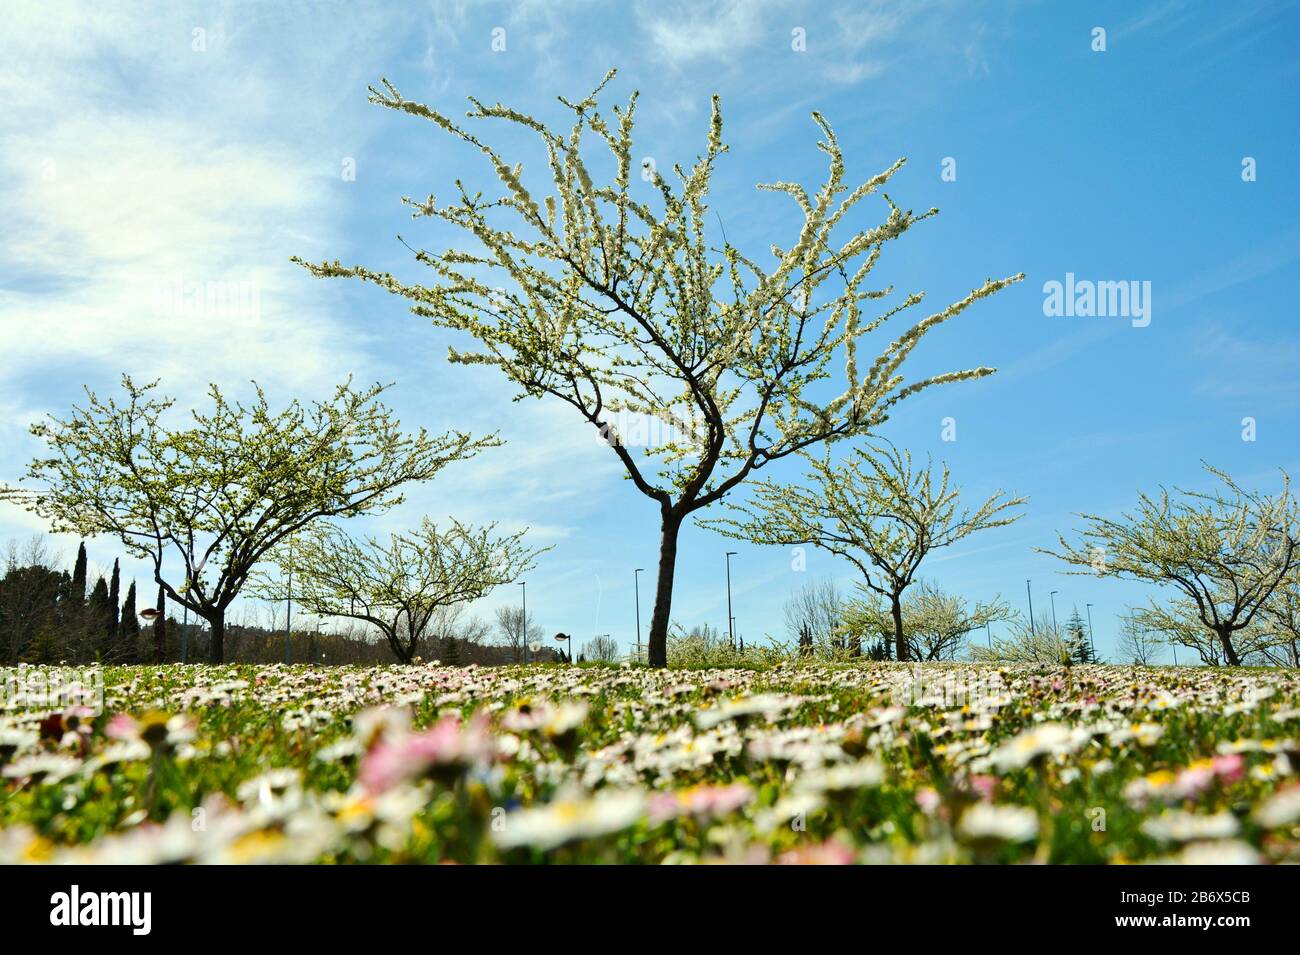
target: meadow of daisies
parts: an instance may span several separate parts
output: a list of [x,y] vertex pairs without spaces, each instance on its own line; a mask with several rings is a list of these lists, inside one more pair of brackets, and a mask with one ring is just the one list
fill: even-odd
[[597,862],[620,863],[1271,863],[1300,861],[1300,679],[1294,671],[1179,668],[785,663],[767,669],[651,670],[638,667],[448,667],[429,665],[360,668],[137,666],[105,669],[100,686],[64,684],[53,708],[39,668],[3,668],[5,710],[0,719],[0,863],[174,863]]

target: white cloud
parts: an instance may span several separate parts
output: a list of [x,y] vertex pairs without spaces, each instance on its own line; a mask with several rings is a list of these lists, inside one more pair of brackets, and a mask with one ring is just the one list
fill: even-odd
[[717,5],[702,5],[690,3],[653,4],[638,7],[638,16],[652,46],[655,58],[674,66],[682,66],[700,59],[731,58],[757,43],[764,33],[763,21],[768,5],[757,0],[731,0]]
[[[363,345],[323,308],[319,289],[287,257],[335,232],[342,208],[338,157],[328,161],[334,133],[307,119],[305,103],[316,97],[321,114],[333,107],[341,75],[318,84],[344,58],[340,46],[368,39],[354,30],[331,39],[323,23],[292,50],[277,48],[251,12],[212,7],[197,13],[126,4],[106,9],[20,3],[11,13],[12,54],[0,62],[0,97],[8,104],[0,119],[0,173],[8,185],[0,196],[0,215],[16,238],[0,249],[0,266],[9,278],[0,292],[0,351],[9,356],[0,378],[88,366],[86,380],[112,380],[120,371],[194,383],[262,378],[296,385],[340,377],[365,361]],[[245,306],[234,311],[203,305],[203,292],[232,288],[244,293]],[[160,289],[198,287],[199,307],[161,298]],[[301,99],[295,110],[266,114],[288,91]]]

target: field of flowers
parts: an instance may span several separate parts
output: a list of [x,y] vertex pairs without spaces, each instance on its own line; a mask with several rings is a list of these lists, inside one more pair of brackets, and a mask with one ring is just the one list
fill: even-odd
[[756,670],[653,671],[629,667],[358,668],[165,666],[106,668],[101,686],[49,709],[39,668],[3,669],[5,711],[0,717],[0,862],[310,862],[955,863],[1300,862],[1300,679],[1293,671],[1078,666],[1056,670],[955,664],[784,665]]

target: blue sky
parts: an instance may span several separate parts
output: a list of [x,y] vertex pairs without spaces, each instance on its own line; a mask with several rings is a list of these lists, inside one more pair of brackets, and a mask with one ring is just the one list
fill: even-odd
[[[1057,562],[1037,553],[1082,510],[1112,515],[1158,484],[1200,485],[1202,457],[1251,484],[1276,487],[1278,467],[1297,473],[1296,300],[1300,295],[1297,4],[956,2],[772,4],[581,3],[259,4],[79,5],[19,0],[0,27],[0,222],[0,480],[16,479],[35,450],[26,423],[77,400],[82,384],[109,391],[122,371],[162,382],[185,403],[211,380],[237,391],[255,377],[277,398],[323,396],[344,376],[397,382],[390,399],[408,425],[501,432],[509,446],[450,470],[371,526],[394,530],[426,514],[530,527],[552,550],[528,579],[528,607],[546,630],[634,637],[633,568],[643,566],[642,619],[648,624],[657,530],[656,508],[623,481],[615,458],[565,405],[520,401],[496,373],[446,363],[447,344],[470,344],[407,314],[401,300],[360,284],[314,280],[287,259],[340,259],[418,277],[396,235],[439,249],[455,238],[407,217],[401,195],[447,194],[455,177],[487,185],[483,163],[426,124],[367,104],[366,85],[385,75],[408,97],[460,114],[467,94],[563,122],[556,95],[580,96],[615,65],[610,102],[641,90],[636,152],[664,169],[704,148],[710,93],[721,94],[730,151],[715,177],[713,203],[733,243],[784,243],[797,225],[789,199],[752,190],[758,181],[820,182],[825,168],[809,113],[819,109],[836,129],[854,182],[908,157],[889,192],[903,208],[942,210],[890,247],[876,274],[941,306],[990,278],[1024,271],[1028,278],[930,335],[913,358],[913,375],[990,364],[998,374],[909,398],[881,433],[916,454],[945,459],[971,498],[1002,487],[1031,498],[1024,520],[935,556],[925,575],[974,600],[1000,594],[1022,609],[1029,577],[1038,610],[1056,589],[1058,616],[1091,602],[1099,651],[1112,650],[1119,613],[1151,592],[1133,584],[1060,575]],[[781,606],[808,579],[830,574],[851,590],[851,569],[815,552],[799,574],[787,549],[737,545],[693,528],[682,539],[673,618],[726,628],[724,552],[730,548],[737,628],[750,639],[783,634]],[[1077,279],[1151,282],[1151,321],[1044,315],[1044,282]],[[183,314],[160,305],[157,290],[174,282],[235,282],[256,292],[257,307],[237,315]],[[40,524],[13,508],[0,509],[0,540],[31,535]],[[103,539],[90,543],[91,562],[109,563],[120,549]],[[473,608],[484,616],[519,590],[508,587]],[[956,418],[957,441],[940,440],[945,417]],[[1241,440],[1244,417],[1256,419],[1256,441]],[[1095,27],[1106,30],[1106,51],[1092,50]],[[941,178],[945,157],[956,160],[956,180]],[[1256,181],[1242,181],[1244,158],[1254,159]],[[804,30],[807,50],[792,50],[793,30]]]

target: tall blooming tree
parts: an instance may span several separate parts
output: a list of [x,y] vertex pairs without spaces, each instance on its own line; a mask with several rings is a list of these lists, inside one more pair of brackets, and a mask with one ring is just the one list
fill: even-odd
[[[891,636],[898,660],[908,660],[913,651],[904,619],[903,593],[915,582],[923,561],[933,550],[948,547],[977,532],[1010,524],[1022,515],[1010,511],[1025,502],[1025,498],[1008,498],[999,489],[972,511],[959,506],[959,489],[951,484],[948,468],[914,467],[909,453],[883,443],[881,447],[854,451],[842,465],[834,465],[829,458],[810,460],[811,470],[804,485],[791,485],[765,480],[754,481],[752,503],[731,506],[732,517],[700,521],[727,536],[762,544],[813,545],[848,561],[863,575],[861,583],[868,593],[882,599],[892,626],[884,635]],[[916,646],[916,653],[929,653],[934,647],[932,638]],[[945,649],[959,634],[940,641],[939,650]]]
[[[632,139],[637,96],[605,113],[597,101],[613,70],[590,95],[578,101],[559,100],[574,118],[567,132],[554,131],[539,119],[509,107],[471,99],[468,119],[504,122],[535,135],[545,155],[549,193],[538,199],[528,186],[522,166],[437,109],[406,99],[386,80],[369,97],[379,105],[424,119],[484,154],[501,185],[491,197],[455,181],[451,203],[405,198],[415,217],[432,217],[461,230],[469,241],[443,252],[414,251],[433,278],[418,283],[336,262],[307,265],[315,275],[360,277],[412,301],[411,312],[477,340],[477,351],[450,350],[451,362],[494,365],[518,390],[518,398],[550,396],[568,404],[606,440],[636,489],[653,501],[660,515],[659,565],[647,656],[651,665],[664,667],[679,530],[689,515],[716,502],[762,467],[812,446],[865,434],[885,420],[894,403],[931,385],[982,377],[993,369],[982,367],[908,380],[901,366],[927,332],[1023,276],[987,281],[962,299],[899,330],[869,359],[860,355],[864,337],[923,301],[916,292],[870,316],[864,310],[893,291],[872,281],[885,245],[938,210],[915,215],[898,207],[882,190],[904,160],[853,188],[845,184],[845,163],[831,127],[814,112],[830,167],[824,182],[813,195],[792,181],[758,187],[790,196],[800,216],[787,245],[771,245],[771,262],[762,263],[722,237],[713,241],[708,197],[715,166],[726,151],[719,100],[715,95],[705,151],[689,169],[674,166],[672,184],[650,163],[634,173]],[[629,446],[614,420],[619,415],[661,426],[667,438],[640,449]],[[851,211],[869,197],[880,197],[884,220],[865,228],[848,227]],[[613,181],[598,181],[588,143],[612,157]],[[833,362],[842,364],[843,378],[831,386]]]
[[159,611],[166,599],[191,610],[210,625],[211,662],[222,663],[225,616],[259,562],[281,541],[319,520],[377,513],[401,502],[406,484],[430,479],[445,466],[501,443],[494,437],[475,439],[458,431],[435,437],[422,430],[407,434],[380,399],[383,385],[354,390],[349,383],[338,387],[330,399],[273,410],[259,387],[251,403],[232,402],[213,384],[209,412],[192,411],[188,421],[171,416],[174,400],[156,395],[156,382],[140,386],[124,375],[122,398],[101,398],[87,389],[88,402],[63,419],[53,417],[32,427],[32,433],[46,442],[50,457],[34,459],[26,475],[44,489],[0,487],[0,500],[14,500],[51,522],[53,530],[116,536],[134,556],[149,562],[159,589]]

